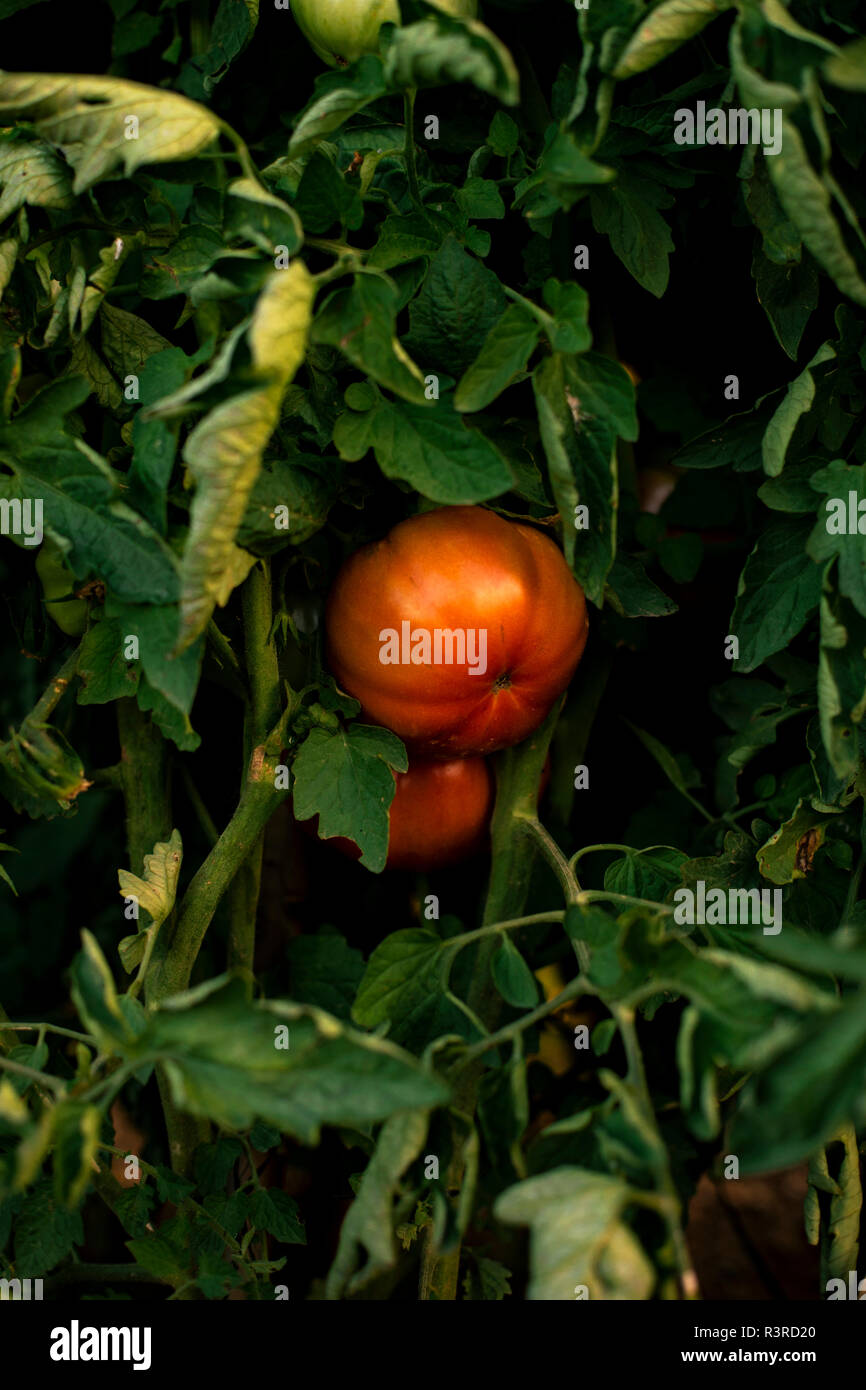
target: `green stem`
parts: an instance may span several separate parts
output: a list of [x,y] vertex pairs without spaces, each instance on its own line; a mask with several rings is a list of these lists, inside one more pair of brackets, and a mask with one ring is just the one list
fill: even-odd
[[142,712],[133,698],[122,698],[116,704],[118,731],[121,746],[120,777],[125,802],[127,847],[130,870],[137,875],[141,873],[145,854],[152,853],[155,843],[169,840],[172,828],[167,748],[161,734],[147,713]]
[[[272,580],[269,560],[261,560],[251,571],[242,589],[245,656],[250,699],[244,723],[244,766],[248,765],[253,749],[264,742],[269,730],[280,717],[280,678],[277,654],[272,632],[273,626]],[[263,829],[231,882],[228,898],[229,908],[228,966],[246,976],[251,986],[254,960],[256,916],[260,892],[264,837]]]
[[62,1094],[65,1090],[65,1084],[55,1077],[0,1055],[0,1069],[22,1076],[32,1082],[50,1089],[56,1094]]
[[410,195],[413,201],[420,207],[422,202],[417,170],[417,163],[414,133],[414,112],[416,96],[416,89],[410,88],[404,94],[404,108],[405,140],[404,151]]
[[188,886],[179,910],[178,921],[164,957],[154,971],[152,994],[154,1002],[188,988],[193,967],[215,911],[235,875],[250,853],[273,812],[288,794],[287,790],[277,790],[274,783],[283,748],[285,715],[263,743],[253,750],[241,799],[230,822]]
[[578,902],[582,905],[595,901],[603,901],[620,904],[624,906],[636,906],[648,908],[660,913],[672,915],[675,911],[674,907],[634,896],[600,890],[584,890],[579,893]]
[[518,1019],[470,1047],[464,1055],[463,1062],[472,1061],[486,1052],[518,1037],[523,1031],[559,1009],[566,1003],[582,995],[598,993],[596,987],[589,983],[582,974],[572,981],[557,995]]
[[[502,751],[496,758],[497,794],[491,828],[491,872],[466,1005],[488,1030],[495,1028],[502,1002],[492,979],[492,959],[500,944],[502,926],[517,919],[527,895],[535,848],[526,826],[535,815],[542,769],[559,712],[558,705],[534,734],[520,746]],[[446,1179],[449,1193],[459,1193],[467,1176],[466,1137],[474,1132],[473,1120],[484,1066],[479,1056],[461,1069],[454,1092],[453,1108],[461,1117],[460,1127],[454,1124],[454,1152]],[[459,1242],[448,1254],[439,1253],[431,1224],[425,1234],[419,1281],[420,1300],[456,1300],[461,1250]],[[548,921],[551,914],[539,914]]]
[[81,648],[77,649],[69,656],[49,683],[37,703],[29,714],[28,719],[35,723],[45,722],[59,703],[76,673]]
[[24,1023],[10,1022],[4,1019],[2,1027],[7,1029],[25,1031],[36,1031],[41,1032],[46,1031],[84,1043],[90,1046],[96,1046],[96,1039],[90,1035],[81,1032],[43,1022],[37,1023]]

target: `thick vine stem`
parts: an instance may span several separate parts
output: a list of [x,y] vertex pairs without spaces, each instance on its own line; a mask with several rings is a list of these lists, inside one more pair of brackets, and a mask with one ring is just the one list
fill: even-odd
[[[535,816],[542,770],[559,711],[558,706],[527,741],[496,756],[497,795],[491,829],[491,872],[483,915],[483,926],[490,926],[519,916],[528,892],[535,847],[527,826]],[[498,932],[485,935],[477,944],[467,1005],[487,1029],[495,1028],[502,1004],[493,982],[491,964],[501,940]],[[420,1300],[456,1300],[461,1246],[444,1254],[436,1249],[431,1225],[425,1235],[419,1283]],[[472,1124],[484,1062],[479,1058],[462,1068],[455,1089],[453,1109]],[[447,1177],[447,1188],[452,1194],[460,1191],[466,1175],[465,1149],[455,1133],[455,1147]]]
[[[121,747],[120,780],[125,804],[128,859],[132,873],[141,874],[145,855],[151,853],[155,844],[169,839],[173,827],[167,747],[164,740],[148,714],[140,710],[134,698],[124,698],[117,702],[117,723]],[[166,1134],[172,1166],[184,1176],[188,1170],[195,1147],[209,1136],[208,1122],[193,1117],[179,1110],[172,1100],[169,1082],[162,1069],[157,1067],[157,1079],[166,1127]],[[145,982],[146,998],[149,1005],[154,1002],[153,973],[149,972]],[[157,955],[160,942],[157,937]]]
[[155,961],[151,999],[156,1002],[189,986],[192,970],[216,908],[276,808],[288,796],[288,791],[275,788],[275,781],[284,744],[287,716],[285,712],[264,741],[253,748],[240,801],[230,822],[188,886],[179,910],[177,925],[157,966]]
[[148,714],[140,710],[134,698],[122,698],[116,705],[118,731],[121,749],[120,782],[125,804],[127,849],[130,868],[135,875],[142,872],[144,856],[151,853],[156,842],[168,840],[172,830],[168,759],[165,741]]
[[[273,617],[271,568],[269,560],[261,560],[251,571],[242,589],[245,656],[250,699],[244,723],[244,760],[247,767],[254,747],[263,742],[280,715],[280,682],[278,660],[272,633]],[[245,975],[251,987],[255,942],[255,921],[260,891],[264,833],[263,828],[230,884],[229,892],[228,965]]]

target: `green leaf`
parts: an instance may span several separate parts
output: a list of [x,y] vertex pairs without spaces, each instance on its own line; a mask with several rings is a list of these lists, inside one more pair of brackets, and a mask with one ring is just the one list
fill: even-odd
[[317,314],[311,329],[311,340],[338,348],[350,362],[385,387],[410,402],[423,403],[425,399],[424,374],[402,348],[396,335],[397,294],[393,283],[377,275],[356,275],[350,288],[337,290],[328,298]]
[[[781,143],[778,153],[768,160],[768,170],[781,206],[812,254],[834,281],[838,289],[862,306],[866,306],[866,285],[844,240],[840,226],[832,211],[831,194],[826,178],[819,176],[811,165],[803,138],[797,125],[784,113],[781,120]],[[731,32],[731,55],[732,71],[746,105],[761,107],[767,105],[785,111],[801,101],[800,94],[793,89],[776,83],[768,83],[745,62],[741,31],[742,19],[738,18]]]
[[200,638],[178,656],[172,655],[179,633],[177,608],[172,605],[147,605],[121,603],[110,594],[106,597],[105,616],[118,623],[124,635],[138,637],[141,668],[149,684],[185,715],[190,712],[198,685],[205,640]]
[[137,663],[127,661],[123,655],[124,633],[118,622],[104,619],[90,626],[83,639],[79,651],[77,670],[79,682],[76,694],[77,703],[82,705],[103,704],[135,694],[140,680],[140,669]]
[[805,1216],[809,1243],[821,1245],[820,1285],[826,1291],[829,1279],[841,1278],[847,1287],[849,1271],[857,1269],[859,1254],[859,1230],[863,1199],[857,1138],[853,1125],[845,1124],[809,1162],[808,1187],[805,1205]]
[[303,229],[294,209],[251,177],[242,177],[231,182],[225,191],[228,199],[224,229],[227,239],[241,238],[252,242],[268,255],[273,256],[276,246],[285,247],[290,256],[300,249],[303,241]]
[[592,336],[588,325],[589,305],[589,296],[582,286],[568,282],[562,283],[551,277],[544,285],[544,297],[554,317],[554,322],[549,327],[545,325],[552,346],[555,351],[566,353],[585,353],[592,345]]
[[447,14],[438,12],[429,18],[396,30],[391,37],[385,59],[385,78],[390,89],[423,88],[449,85],[453,83],[469,83],[498,100],[503,105],[516,105],[519,99],[519,79],[516,66],[507,48],[493,33],[477,20],[456,19]]
[[[287,545],[300,546],[325,525],[330,509],[341,497],[344,471],[337,458],[299,454],[284,460],[275,460],[263,469],[253,487],[247,509],[237,537],[239,545],[259,555],[271,554]],[[288,508],[288,529],[283,529],[284,512],[278,512],[277,508]]]
[[493,116],[488,134],[487,142],[495,154],[501,157],[506,157],[516,152],[519,145],[519,128],[513,118],[503,111],[497,111]]
[[18,139],[0,139],[0,222],[23,205],[63,209],[71,207],[74,201],[69,171],[50,145]]
[[774,264],[757,248],[751,265],[758,299],[766,313],[778,342],[791,359],[795,360],[804,329],[818,303],[819,291],[819,279],[811,257],[800,262],[784,265]]
[[624,80],[651,68],[700,32],[715,18],[731,6],[734,0],[662,0],[644,18],[621,54],[611,74],[617,80]]
[[596,231],[608,235],[614,252],[637,282],[659,299],[667,289],[669,276],[669,253],[675,248],[669,228],[658,209],[673,205],[673,198],[660,184],[629,174],[620,174],[614,187],[601,189],[593,193],[590,202],[593,225]]
[[63,428],[63,419],[85,399],[89,389],[80,378],[71,377],[50,383],[27,403],[8,425],[0,426],[0,459],[15,471],[14,479],[0,477],[0,490],[5,496],[43,497],[45,531],[72,542],[66,558],[77,577],[84,578],[94,571],[118,597],[141,603],[170,603],[178,597],[178,577],[174,554],[140,516],[118,500],[120,481],[100,456]]
[[189,293],[202,278],[225,249],[221,236],[210,227],[193,225],[185,229],[167,249],[149,257],[144,267],[139,284],[140,293],[144,299],[162,300],[180,293]]
[[823,66],[823,73],[828,80],[835,85],[849,90],[858,91],[866,91],[866,38],[858,38],[827,59]]
[[506,213],[505,205],[495,181],[474,176],[467,179],[466,183],[455,193],[455,202],[467,218],[478,220],[503,220]]
[[[421,1153],[428,1132],[428,1116],[423,1110],[390,1117],[382,1127],[372,1156],[364,1172],[355,1200],[343,1220],[337,1252],[327,1278],[325,1295],[330,1301],[357,1292],[377,1276],[392,1268],[398,1260],[394,1237],[395,1204],[400,1194],[400,1180],[408,1167]],[[367,1257],[362,1269],[358,1269],[362,1251]]]
[[807,553],[819,566],[837,556],[838,589],[852,602],[859,613],[866,618],[866,569],[863,553],[863,538],[858,527],[863,513],[856,511],[856,530],[850,531],[850,494],[854,494],[855,508],[866,502],[866,465],[858,467],[846,464],[842,459],[835,459],[825,467],[813,472],[809,481],[814,493],[824,494],[825,499],[806,545]]
[[352,1011],[354,1021],[369,1030],[412,1013],[427,1002],[431,994],[441,988],[444,942],[431,928],[411,928],[390,933],[373,951],[360,984]]
[[177,447],[178,426],[162,419],[148,418],[146,408],[181,389],[194,362],[180,348],[172,347],[149,357],[139,376],[139,398],[142,408],[136,413],[132,425],[133,456],[129,473],[130,501],[164,537],[167,530],[167,491],[173,468]]
[[323,74],[316,79],[313,99],[300,115],[289,142],[288,157],[293,160],[304,154],[367,105],[385,94],[387,88],[381,60],[375,55],[367,54],[349,67]]
[[859,763],[861,741],[860,726],[866,705],[866,622],[856,609],[841,596],[826,591],[821,597],[820,643],[818,677],[818,703],[823,744],[831,769],[846,785],[854,775]]
[[646,617],[665,616],[677,611],[677,605],[648,577],[641,561],[623,551],[619,551],[608,575],[604,598],[623,617]]
[[293,1001],[314,1005],[327,1011],[337,1018],[348,1021],[360,981],[364,973],[364,962],[360,951],[350,947],[341,935],[328,932],[313,936],[303,935],[294,938],[287,947],[287,956],[290,972],[290,990]]
[[489,332],[505,310],[506,300],[498,278],[462,247],[454,234],[447,237],[432,260],[420,294],[413,300],[410,311],[410,332],[406,339],[406,347],[424,367],[424,371],[439,371],[455,376],[471,363],[480,350]]
[[[11,238],[0,239],[0,302],[9,283],[16,264],[18,249],[18,242]],[[0,402],[0,418],[8,421],[11,402],[5,399],[6,394],[4,390],[3,398]],[[3,351],[8,352],[8,348]]]
[[[144,164],[190,159],[216,140],[220,129],[216,115],[175,93],[112,77],[0,72],[0,121],[29,121],[39,136],[59,148],[76,173],[72,191],[77,195],[121,167],[127,176]],[[138,127],[130,126],[129,118],[134,117]],[[137,128],[135,138],[127,133]]]
[[503,933],[501,942],[492,961],[492,974],[495,985],[505,1002],[518,1009],[531,1009],[537,1005],[539,996],[537,983],[524,958],[507,935]]
[[282,1244],[306,1244],[306,1237],[303,1224],[299,1216],[297,1203],[290,1196],[279,1189],[259,1189],[252,1196],[251,1219],[256,1228],[267,1232]]
[[84,1229],[80,1211],[70,1209],[58,1202],[52,1193],[50,1181],[41,1181],[25,1195],[23,1204],[15,1219],[14,1244],[15,1266],[27,1278],[41,1278],[46,1275],[78,1245],[84,1243]]
[[367,266],[386,271],[421,258],[435,256],[451,231],[451,224],[442,216],[429,209],[404,215],[390,215],[382,223],[378,238],[367,259]]
[[785,519],[772,521],[759,537],[746,563],[740,578],[730,631],[739,638],[739,656],[735,663],[735,670],[746,672],[753,670],[771,654],[785,649],[801,629],[819,603],[821,588],[821,571],[805,552],[805,543],[812,524],[805,519]]
[[519,1183],[498,1195],[493,1212],[501,1222],[530,1226],[530,1280],[526,1296],[531,1301],[574,1301],[577,1289],[583,1285],[591,1300],[649,1299],[655,1283],[654,1270],[639,1244],[620,1219],[631,1198],[630,1190],[621,1179],[570,1167],[563,1167]]
[[794,812],[757,852],[758,863],[762,876],[775,884],[785,884],[804,877],[811,871],[814,854],[824,841],[827,822],[833,818],[798,801]]
[[446,399],[423,407],[379,398],[372,409],[362,414],[351,411],[339,418],[334,430],[334,442],[342,458],[352,461],[361,459],[371,447],[384,476],[405,480],[426,498],[447,505],[466,505],[491,499],[510,489],[512,475],[504,458],[480,430],[469,428]]
[[293,792],[295,816],[301,821],[319,815],[319,838],[342,836],[353,840],[362,851],[361,862],[373,872],[381,872],[386,862],[389,830],[388,810],[393,799],[395,785],[392,770],[405,771],[407,767],[405,751],[397,736],[384,729],[354,723],[336,735],[314,727],[299,749],[293,764],[294,781]]
[[320,148],[313,152],[303,172],[294,202],[296,213],[308,233],[324,233],[336,224],[351,229],[359,228],[363,220],[363,210],[357,180],[352,182],[336,168],[332,160]]
[[781,473],[785,465],[786,454],[800,417],[808,413],[815,399],[816,387],[814,369],[836,359],[836,350],[831,344],[825,343],[818,350],[804,369],[789,385],[783,398],[767,425],[762,444],[762,451],[764,471],[772,477]]
[[686,860],[687,856],[675,847],[661,845],[638,851],[629,851],[625,857],[615,861],[606,868],[604,879],[604,890],[659,902],[663,902],[670,888],[681,884],[680,867]]
[[804,1159],[831,1138],[840,1124],[849,1119],[862,1093],[866,1069],[866,998],[862,990],[848,998],[829,1018],[821,1017],[806,1023],[794,1044],[788,1047],[772,1068],[747,1084],[733,1122],[729,1140],[731,1151],[740,1155],[741,1173],[787,1167]]
[[473,1249],[472,1260],[463,1277],[463,1295],[465,1300],[476,1301],[500,1301],[511,1295],[511,1272],[498,1261],[478,1254]]
[[[600,604],[615,553],[618,492],[616,437],[621,431],[634,438],[633,388],[621,367],[591,353],[574,359],[558,353],[544,358],[534,373],[533,382],[540,429],[552,491],[563,522],[563,542],[566,558],[591,601]],[[577,530],[579,518],[575,510],[578,505],[587,507],[589,526]]]
[[478,355],[467,369],[458,385],[454,399],[455,408],[461,412],[471,412],[485,409],[524,371],[541,337],[541,326],[536,317],[521,305],[515,304],[509,307],[489,332]]
[[111,1053],[132,1042],[134,1034],[121,1008],[111,971],[94,936],[87,929],[81,932],[83,950],[75,957],[70,970],[72,996],[79,1014],[87,1029],[96,1036],[104,1050]]
[[257,1118],[295,1136],[304,1145],[316,1144],[322,1124],[362,1128],[399,1111],[442,1104],[448,1099],[447,1089],[413,1058],[388,1042],[358,1034],[317,1009],[274,1001],[256,1005],[249,1003],[243,983],[222,978],[164,1002],[138,1045],[162,1062],[176,1106],[231,1129],[249,1129]]
[[183,453],[196,484],[181,569],[181,637],[178,650],[186,649],[203,633],[216,604],[224,605],[253,562],[234,543],[261,465],[263,451],[278,421],[283,394],[304,358],[315,285],[303,262],[296,260],[285,270],[273,271],[258,301],[247,333],[255,371],[267,384],[230,398],[210,411],[187,438]]
[[78,1208],[83,1199],[93,1175],[93,1164],[100,1144],[101,1114],[98,1107],[70,1100],[65,1100],[55,1108],[53,1116],[53,1175],[56,1200],[70,1209]]

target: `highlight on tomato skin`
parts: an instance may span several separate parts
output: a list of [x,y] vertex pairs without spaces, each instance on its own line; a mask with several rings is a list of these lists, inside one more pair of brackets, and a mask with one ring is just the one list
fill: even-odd
[[[361,548],[342,565],[329,596],[325,619],[327,663],[341,687],[361,702],[363,718],[393,730],[415,755],[440,758],[490,753],[522,741],[542,723],[572,678],[587,642],[588,620],[584,594],[553,539],[534,527],[505,519],[483,507],[455,506],[420,513],[399,523],[383,540]],[[435,656],[441,638],[441,660]]]

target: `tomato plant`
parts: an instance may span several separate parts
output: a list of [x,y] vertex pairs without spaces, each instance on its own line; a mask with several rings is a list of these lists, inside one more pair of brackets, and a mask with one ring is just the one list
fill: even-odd
[[[853,0],[460,0],[80,1],[73,7],[0,0],[0,799],[0,1299],[17,1280],[44,1280],[45,1302],[458,1301],[584,1301],[644,1305],[652,1337],[708,1316],[697,1304],[755,1299],[787,1325],[792,1302],[857,1297],[866,1124],[866,838],[863,728],[866,682],[866,269],[859,174],[866,145],[863,17]],[[615,1344],[644,1357],[646,1336]]]

